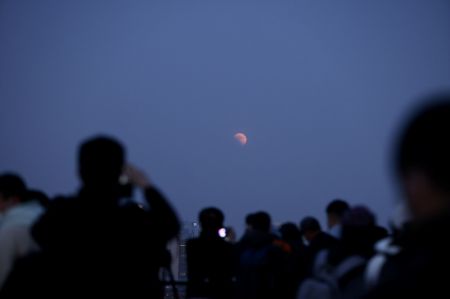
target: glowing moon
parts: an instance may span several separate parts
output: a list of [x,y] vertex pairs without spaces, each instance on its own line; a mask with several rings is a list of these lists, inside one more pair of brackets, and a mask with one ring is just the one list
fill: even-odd
[[248,140],[247,136],[243,133],[239,132],[234,135],[234,138],[242,145],[246,145],[248,141]]

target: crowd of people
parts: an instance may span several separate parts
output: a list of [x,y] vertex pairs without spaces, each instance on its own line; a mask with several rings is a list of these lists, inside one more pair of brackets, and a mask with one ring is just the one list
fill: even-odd
[[[251,212],[245,219],[246,231],[238,241],[229,240],[224,232],[225,215],[218,207],[207,207],[199,212],[200,235],[187,241],[187,298],[234,299],[315,299],[433,298],[450,296],[446,271],[450,267],[449,243],[445,238],[450,228],[450,141],[450,95],[442,94],[427,98],[424,105],[413,114],[399,133],[393,157],[393,164],[403,199],[404,217],[387,229],[378,225],[375,214],[366,205],[351,205],[343,199],[333,199],[324,209],[327,221],[325,230],[316,217],[309,216],[274,227],[267,211]],[[164,298],[164,287],[160,277],[161,269],[170,267],[171,257],[166,244],[180,233],[180,224],[176,213],[169,202],[142,171],[126,162],[125,148],[112,137],[98,136],[82,142],[78,152],[78,168],[82,186],[76,195],[48,199],[43,192],[28,189],[25,182],[18,174],[10,172],[0,174],[0,298],[87,296],[112,296],[132,298]],[[143,191],[146,205],[138,204],[129,197],[134,187]]]
[[[321,292],[333,288],[346,298],[358,298],[365,293],[365,266],[376,253],[376,242],[387,239],[389,235],[388,230],[377,225],[375,216],[366,206],[350,206],[345,200],[335,199],[326,206],[328,231],[323,230],[318,219],[311,216],[304,217],[298,224],[287,222],[276,228],[272,225],[270,215],[262,210],[246,216],[246,230],[241,239],[236,242],[227,241],[219,232],[224,226],[224,214],[220,209],[213,207],[204,208],[198,216],[202,229],[199,237],[188,240],[186,246],[188,275],[187,294],[188,298],[331,298]],[[344,267],[337,278],[332,277],[335,270]],[[330,279],[330,284],[326,283],[320,285],[326,278]],[[339,287],[332,285],[340,280]]]

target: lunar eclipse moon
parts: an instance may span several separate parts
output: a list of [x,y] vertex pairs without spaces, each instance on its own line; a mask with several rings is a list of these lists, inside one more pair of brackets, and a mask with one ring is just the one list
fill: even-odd
[[244,146],[245,145],[246,145],[248,141],[248,137],[243,133],[241,132],[239,132],[235,134],[234,137],[240,144]]

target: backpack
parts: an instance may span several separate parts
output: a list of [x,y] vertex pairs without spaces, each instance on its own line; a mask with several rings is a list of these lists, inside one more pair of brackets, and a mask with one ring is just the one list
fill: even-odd
[[239,257],[239,267],[237,275],[237,298],[242,299],[256,299],[273,298],[279,289],[280,277],[279,268],[283,266],[281,261],[277,258],[277,248],[271,243],[258,248],[247,248],[242,251]]
[[257,268],[262,267],[268,264],[269,260],[268,256],[272,246],[271,244],[258,248],[248,248],[243,251],[240,257],[240,264],[245,267]]
[[355,255],[348,257],[336,266],[332,266],[327,263],[328,253],[327,249],[319,252],[315,261],[312,277],[306,279],[301,285],[296,299],[338,299],[343,298],[344,294],[343,286],[348,284],[357,277],[362,275],[366,262],[366,261],[363,257]]

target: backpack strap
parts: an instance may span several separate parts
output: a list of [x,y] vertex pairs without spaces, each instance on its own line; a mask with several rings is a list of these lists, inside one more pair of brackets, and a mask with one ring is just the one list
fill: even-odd
[[389,257],[394,256],[400,253],[402,249],[401,247],[392,243],[394,242],[392,238],[386,238],[379,241],[375,244],[375,249],[377,254],[370,259],[366,268],[365,273],[365,281],[368,288],[370,289],[377,285],[380,276],[383,268]]
[[356,255],[347,258],[342,261],[336,268],[334,272],[335,275],[338,279],[345,275],[348,272],[353,269],[362,265],[365,265],[366,261],[363,257]]
[[338,265],[334,271],[334,275],[336,278],[339,287],[343,287],[347,285],[350,281],[358,275],[363,273],[366,265],[366,259],[358,255],[354,255],[347,258]]
[[329,250],[325,249],[320,251],[316,254],[315,260],[314,258],[313,276],[317,276],[318,275],[327,267],[328,267],[328,261]]

